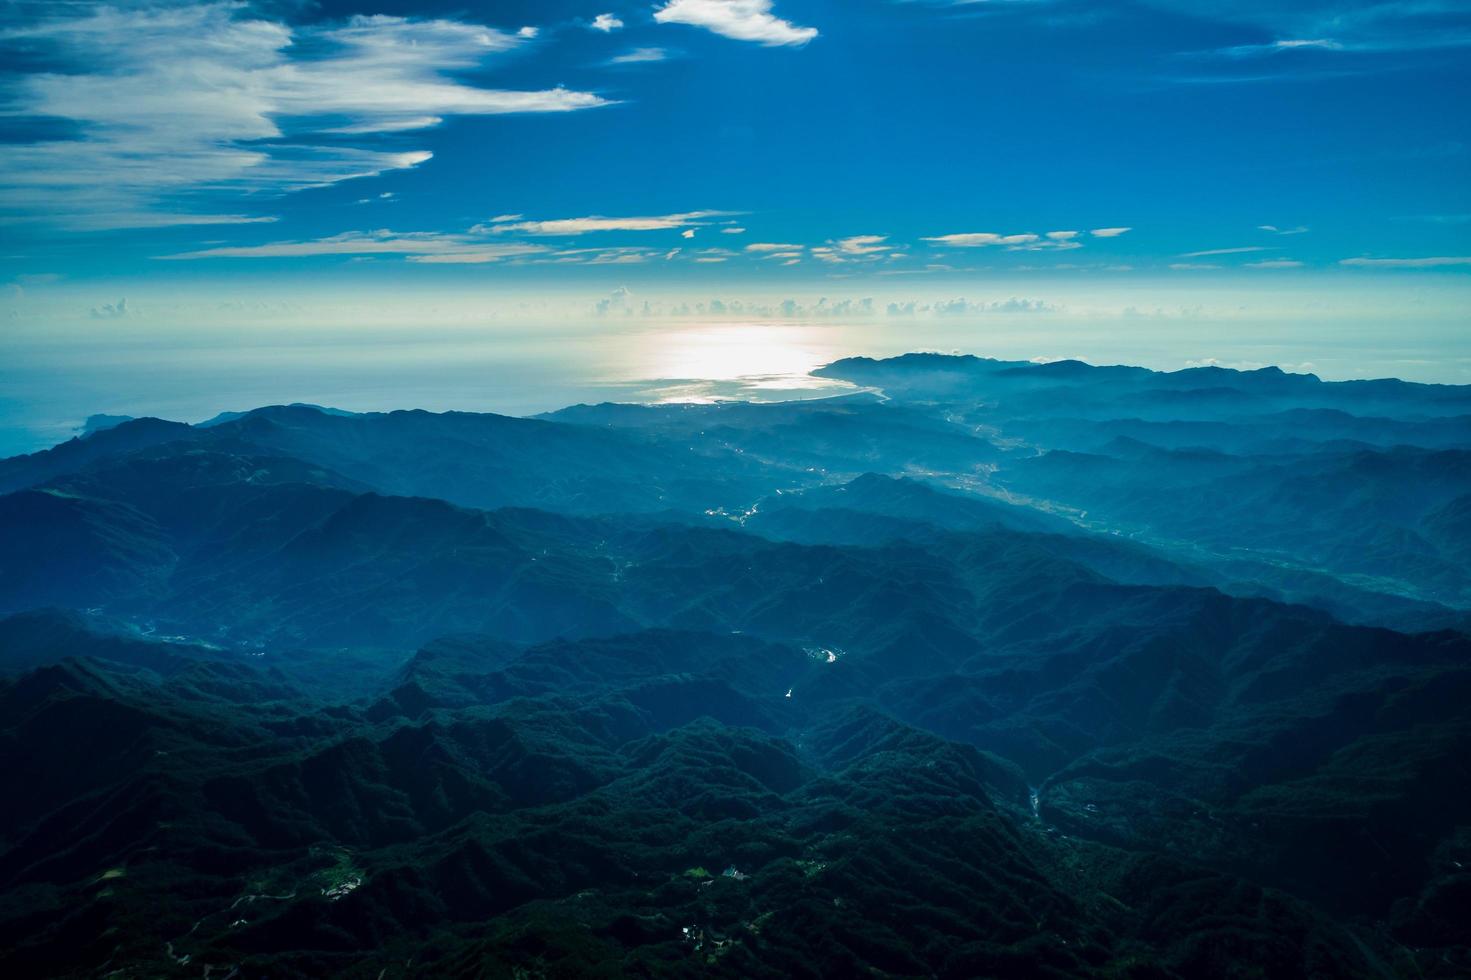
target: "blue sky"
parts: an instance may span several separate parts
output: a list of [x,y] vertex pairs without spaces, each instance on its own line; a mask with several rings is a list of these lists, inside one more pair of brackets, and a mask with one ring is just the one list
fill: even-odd
[[360,289],[495,289],[527,292],[708,289],[783,291],[857,279],[856,293],[948,295],[963,283],[1032,276],[1064,281],[1243,282],[1246,290],[1312,282],[1325,294],[1432,278],[1463,284],[1471,262],[1471,1],[1265,3],[882,0],[552,0],[488,2],[18,3],[1,7],[0,235],[12,317],[37,314],[53,296],[96,317],[124,316],[166,290],[231,299],[267,288],[298,297]]

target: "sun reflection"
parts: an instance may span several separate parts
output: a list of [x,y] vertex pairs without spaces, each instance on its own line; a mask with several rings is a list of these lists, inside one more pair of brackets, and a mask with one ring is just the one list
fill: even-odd
[[781,325],[733,324],[729,325],[703,325],[656,336],[654,347],[648,352],[651,377],[666,379],[725,381],[749,378],[806,380],[809,372],[831,359],[817,340],[815,328]]

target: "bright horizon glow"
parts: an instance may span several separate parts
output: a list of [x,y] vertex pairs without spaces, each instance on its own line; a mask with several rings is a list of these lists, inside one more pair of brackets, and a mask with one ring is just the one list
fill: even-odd
[[[1018,360],[1071,358],[1171,370],[1204,364],[1249,368],[1271,365],[1339,380],[1392,376],[1424,382],[1471,383],[1471,331],[1466,330],[1467,289],[1461,279],[1429,277],[1383,285],[1329,280],[1291,283],[1247,297],[1225,286],[1116,283],[1104,289],[1067,281],[1012,281],[1004,284],[954,283],[928,294],[917,289],[872,295],[685,293],[645,295],[629,286],[576,294],[362,290],[327,303],[319,292],[283,293],[280,304],[238,304],[223,312],[213,300],[214,283],[182,290],[134,291],[125,314],[104,320],[76,314],[77,302],[112,292],[35,304],[33,317],[10,326],[0,370],[0,455],[32,451],[67,439],[90,414],[154,415],[194,423],[221,412],[298,401],[360,411],[414,408],[531,414],[582,401],[706,401],[723,398],[774,399],[821,396],[842,390],[806,375],[813,367],[848,355],[890,356],[914,350],[953,351]],[[889,303],[904,307],[919,298],[929,311],[888,313]],[[962,295],[967,296],[965,313],[938,313]]]
[[[1441,10],[1434,28],[1408,7],[1379,5],[1374,17],[1340,18],[1327,8],[1154,3],[1092,12],[1057,3],[974,4],[885,0],[696,0],[591,7],[573,0],[466,7],[445,2],[316,5],[169,1],[111,6],[20,1],[0,12],[1,93],[10,109],[0,128],[0,447],[38,448],[95,411],[184,417],[267,402],[321,400],[351,408],[457,407],[536,412],[575,397],[726,397],[820,390],[800,378],[816,359],[930,348],[1014,357],[1072,357],[1173,369],[1194,363],[1277,364],[1339,378],[1385,376],[1467,384],[1471,304],[1471,120],[1454,99],[1471,85],[1471,10]],[[660,384],[693,374],[694,388]]]

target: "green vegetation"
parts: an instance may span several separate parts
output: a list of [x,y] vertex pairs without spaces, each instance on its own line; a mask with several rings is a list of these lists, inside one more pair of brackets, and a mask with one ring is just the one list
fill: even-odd
[[[1471,972],[1471,641],[1464,632],[1466,555],[1465,393],[1396,385],[1344,390],[1252,372],[1173,375],[937,358],[833,366],[888,393],[796,405],[653,408],[583,406],[540,420],[418,413],[359,416],[270,408],[202,428],[129,421],[37,456],[0,462],[0,687],[0,976],[351,976],[1107,977],[1457,977]],[[1285,413],[1295,421],[1290,439],[1263,421]]]

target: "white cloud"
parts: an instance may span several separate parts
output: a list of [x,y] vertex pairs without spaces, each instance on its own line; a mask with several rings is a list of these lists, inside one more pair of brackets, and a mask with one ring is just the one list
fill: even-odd
[[1284,269],[1299,268],[1305,264],[1300,261],[1288,259],[1277,259],[1246,263],[1242,267],[1257,269]]
[[1039,236],[1032,234],[1022,234],[1004,235],[989,233],[958,233],[922,238],[923,241],[946,246],[967,248],[1029,244],[1039,240]]
[[720,229],[722,234],[731,235],[737,235],[745,233],[747,229],[743,227],[735,226],[731,226]]
[[625,27],[624,22],[612,13],[603,13],[597,15],[590,24],[591,28],[600,32],[609,33]]
[[641,47],[632,49],[608,60],[606,65],[624,65],[662,62],[668,59],[669,54],[666,49],[659,47]]
[[1031,233],[1024,233],[1003,235],[996,233],[958,233],[922,238],[926,242],[942,246],[966,248],[1000,247],[1012,251],[1046,251],[1069,250],[1083,247],[1082,243],[1074,240],[1078,232],[1049,232],[1046,237]]
[[773,243],[760,242],[746,245],[745,250],[749,252],[759,253],[766,252],[791,252],[800,251],[805,246],[793,244]]
[[1326,38],[1293,38],[1276,40],[1267,43],[1240,45],[1219,49],[1208,54],[1225,56],[1231,58],[1251,58],[1298,50],[1312,50],[1341,51],[1345,49],[1345,45],[1337,40]]
[[1246,246],[1203,250],[1186,253],[1182,253],[1179,257],[1184,258],[1194,258],[1224,255],[1260,252],[1270,250],[1264,246]]
[[723,36],[739,40],[757,42],[767,46],[805,45],[819,34],[815,28],[796,26],[771,14],[772,0],[667,0],[664,6],[655,11],[654,18],[658,23],[675,23],[701,27]]
[[1068,238],[1053,238],[1054,233],[1049,233],[1046,239],[1006,246],[1008,251],[1049,251],[1070,250],[1084,247],[1082,242],[1075,241]]
[[1307,233],[1310,230],[1305,226],[1298,226],[1287,228],[1271,225],[1259,225],[1258,230],[1274,234],[1287,236]]
[[1204,263],[1173,263],[1168,266],[1171,270],[1182,271],[1194,271],[1220,269],[1219,265]]
[[815,259],[832,264],[873,261],[887,256],[896,252],[896,246],[886,244],[888,236],[872,235],[859,235],[828,241],[825,245],[812,248],[810,252]]
[[888,236],[868,235],[854,236],[837,240],[831,243],[839,252],[849,255],[864,255],[892,251],[894,246],[884,244]]
[[128,317],[132,312],[128,306],[126,298],[122,298],[116,304],[103,304],[90,310],[90,316],[95,319],[115,319]]
[[480,264],[520,256],[534,255],[550,251],[546,246],[526,243],[491,243],[470,235],[433,233],[395,233],[387,229],[366,232],[354,231],[312,240],[275,242],[251,246],[221,246],[160,257],[175,260],[229,258],[292,258],[335,255],[346,256],[397,255],[414,262],[442,264]]
[[693,228],[688,228],[681,232],[681,237],[687,239],[693,239],[697,231]]
[[455,250],[437,253],[408,255],[407,261],[419,264],[453,264],[466,265],[483,264],[501,261],[510,257],[531,254],[523,249],[490,248]]
[[523,39],[534,39],[538,37],[540,33],[540,29],[534,26],[523,26],[516,32],[516,36]]
[[739,212],[708,210],[658,216],[624,217],[587,216],[578,218],[528,221],[495,219],[487,225],[477,226],[471,231],[497,234],[514,233],[542,236],[571,236],[597,232],[620,231],[651,231],[689,229],[689,226],[705,224],[709,218],[728,216]]
[[1112,238],[1120,236],[1134,229],[1130,227],[1110,227],[1106,228],[1093,229],[1090,233],[1093,237],[1106,238]]
[[477,87],[447,73],[478,67],[485,59],[523,44],[524,38],[483,26],[455,21],[361,15],[334,25],[296,26],[254,15],[244,3],[163,3],[119,5],[57,4],[40,21],[0,31],[0,51],[20,46],[58,69],[9,73],[0,84],[8,114],[55,118],[74,123],[78,137],[0,145],[0,214],[83,229],[236,222],[244,216],[211,214],[221,197],[234,200],[248,193],[279,193],[417,166],[431,158],[427,151],[377,149],[319,136],[368,136],[434,126],[446,116],[568,111],[607,104],[595,94],[565,90],[515,91]]
[[632,291],[626,286],[620,286],[612,291],[609,296],[599,301],[595,306],[595,310],[598,315],[607,315],[617,313],[627,314],[632,312]]
[[1343,46],[1333,39],[1284,39],[1273,42],[1275,47],[1282,49],[1313,48],[1339,49]]
[[1429,268],[1463,266],[1471,266],[1471,256],[1439,256],[1437,257],[1407,258],[1352,258],[1341,260],[1340,264],[1346,266],[1380,268]]
[[438,127],[444,120],[438,116],[412,116],[390,120],[372,120],[365,122],[321,129],[320,133],[334,135],[360,135],[410,131]]
[[[588,265],[633,264],[646,262],[660,255],[659,250],[640,246],[610,246],[594,248],[568,249],[552,252],[548,257],[516,258],[514,263],[547,264],[584,264]],[[663,258],[667,259],[672,256],[666,253]]]

